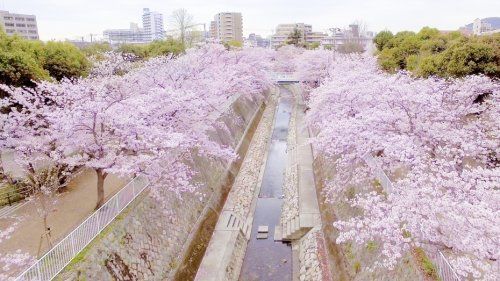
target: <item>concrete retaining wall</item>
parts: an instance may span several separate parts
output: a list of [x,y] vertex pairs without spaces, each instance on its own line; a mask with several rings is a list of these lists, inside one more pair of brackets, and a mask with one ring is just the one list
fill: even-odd
[[[190,164],[197,173],[195,180],[206,184],[198,191],[205,196],[198,194],[185,194],[180,198],[173,193],[168,196],[168,205],[165,209],[147,193],[137,200],[109,226],[85,249],[80,253],[57,279],[62,280],[173,280],[176,273],[183,270],[188,274],[196,271],[197,264],[182,264],[188,255],[203,255],[206,245],[201,238],[205,237],[207,244],[211,234],[210,227],[210,221],[216,221],[216,216],[212,210],[217,208],[217,204],[225,200],[226,189],[238,171],[241,159],[230,164],[196,157]],[[253,131],[248,129],[260,116],[262,109],[261,100],[252,100],[242,97],[233,103],[231,110],[220,119],[228,126],[228,130],[218,129],[210,135],[217,142],[238,149],[240,154],[244,155]]]

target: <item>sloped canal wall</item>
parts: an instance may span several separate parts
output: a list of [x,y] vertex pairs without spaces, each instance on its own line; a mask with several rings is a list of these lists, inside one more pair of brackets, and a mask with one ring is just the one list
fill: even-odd
[[86,248],[69,264],[55,280],[189,280],[193,279],[217,221],[218,215],[241,164],[251,139],[265,107],[263,100],[240,97],[220,119],[228,126],[228,130],[218,130],[210,132],[212,139],[222,144],[231,146],[238,151],[239,159],[231,163],[227,163],[201,158],[194,159],[191,164],[196,173],[195,181],[204,183],[203,187],[195,194],[184,194],[181,198],[173,193],[169,195],[166,209],[147,192],[137,199]]

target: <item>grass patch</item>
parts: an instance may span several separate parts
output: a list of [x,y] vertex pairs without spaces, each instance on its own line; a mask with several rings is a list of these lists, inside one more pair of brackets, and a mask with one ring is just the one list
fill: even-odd
[[377,250],[378,246],[376,242],[372,241],[369,241],[366,246],[366,249],[370,252],[375,252],[373,251]]
[[353,264],[353,268],[355,272],[355,273],[359,273],[361,270],[361,263],[358,261],[357,261]]
[[9,201],[11,205],[12,204],[17,202],[25,198],[25,196],[24,196],[18,192],[18,188],[16,185],[8,184],[3,185],[5,186],[0,187],[0,207],[3,206],[9,205]]
[[355,257],[352,250],[352,244],[350,243],[346,243],[345,246],[345,253],[348,259],[349,259],[353,260]]
[[346,198],[350,199],[354,199],[354,198],[356,194],[355,188],[353,187],[351,187],[345,191],[345,194]]
[[372,182],[372,185],[374,189],[378,194],[382,194],[386,195],[385,191],[381,183],[378,179],[374,179]]
[[436,266],[435,266],[426,254],[422,248],[415,248],[414,250],[414,254],[416,258],[418,264],[423,273],[432,280],[441,281],[441,280],[438,274]]

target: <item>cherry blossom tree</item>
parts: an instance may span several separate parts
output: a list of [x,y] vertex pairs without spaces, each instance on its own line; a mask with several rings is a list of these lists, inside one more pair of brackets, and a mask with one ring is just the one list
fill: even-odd
[[[97,209],[104,201],[104,183],[109,173],[128,177],[138,175],[147,176],[151,184],[153,196],[161,202],[163,191],[174,192],[180,195],[184,192],[195,192],[200,185],[192,181],[195,173],[189,164],[195,155],[229,162],[237,156],[233,148],[219,143],[210,137],[209,131],[227,127],[217,118],[223,114],[224,105],[240,96],[255,100],[264,99],[263,93],[272,85],[269,75],[274,53],[268,50],[252,49],[229,51],[219,45],[207,45],[200,48],[188,50],[184,55],[177,57],[158,57],[145,62],[136,62],[120,55],[110,54],[96,65],[89,77],[55,82],[42,82],[32,89],[17,88],[0,86],[9,93],[7,98],[0,100],[0,106],[6,114],[0,114],[0,150],[11,149],[20,155],[20,162],[32,179],[31,183],[39,191],[40,213],[45,220],[56,204],[56,190],[65,184],[78,167],[95,170],[97,177]],[[0,254],[0,263],[7,265],[20,265],[22,261],[30,260],[24,253],[17,252]],[[10,235],[14,230],[0,231],[0,240]]]
[[[104,181],[109,173],[127,176],[142,173],[155,162],[163,162],[174,154],[186,156],[194,149],[202,155],[230,159],[236,157],[233,151],[209,139],[207,131],[221,125],[208,117],[233,95],[242,94],[254,98],[262,98],[262,92],[271,85],[267,73],[270,66],[269,58],[254,50],[228,51],[219,45],[209,45],[190,51],[178,58],[162,57],[150,60],[141,67],[130,67],[116,75],[116,68],[127,64],[122,61],[101,64],[91,77],[74,80],[64,80],[58,83],[41,83],[33,90],[6,88],[12,94],[11,105],[20,104],[20,110],[11,111],[5,126],[10,127],[16,138],[7,133],[4,147],[10,143],[17,149],[30,150],[23,153],[27,159],[33,159],[37,153],[49,157],[51,161],[73,167],[83,166],[95,170],[97,176],[98,208],[104,201]],[[24,122],[34,122],[27,131],[16,129]],[[15,144],[20,142],[27,144],[21,147]],[[185,186],[174,182],[171,186]]]
[[304,52],[304,48],[298,48],[292,45],[286,45],[278,49],[274,55],[274,64],[273,69],[277,72],[295,72],[297,69],[297,58]]
[[[413,78],[409,73],[387,74],[379,71],[375,58],[355,55],[337,57],[334,63],[323,68],[327,70],[326,78],[320,78],[325,72],[318,72],[318,79],[323,79],[324,83],[311,92],[309,123],[318,133],[312,141],[315,149],[333,164],[336,176],[327,183],[326,193],[331,201],[339,200],[351,186],[359,186],[360,192],[348,203],[362,211],[362,215],[334,223],[341,232],[336,242],[352,241],[361,244],[371,241],[383,241],[381,261],[374,265],[392,268],[406,251],[417,246],[450,250],[457,258],[452,259],[461,275],[493,281],[495,274],[492,263],[497,263],[500,232],[500,196],[498,185],[500,172],[497,159],[500,112],[499,104],[500,84],[480,75],[448,80],[434,78],[424,79]],[[381,191],[373,187],[374,170],[364,162],[367,154],[374,156],[378,164],[393,180],[392,191]]]

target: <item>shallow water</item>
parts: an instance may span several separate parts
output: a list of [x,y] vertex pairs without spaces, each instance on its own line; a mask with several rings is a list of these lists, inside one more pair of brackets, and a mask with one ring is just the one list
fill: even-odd
[[[251,238],[248,244],[240,276],[240,281],[251,281],[255,280],[272,281],[283,281],[292,279],[292,260],[291,245],[280,242],[274,242],[274,227],[279,224],[282,201],[282,189],[286,160],[286,142],[293,101],[291,94],[288,90],[281,88],[280,98],[277,111],[275,117],[272,140],[269,148],[267,160],[259,196],[257,200],[252,229]],[[269,231],[267,239],[256,240],[258,225],[268,225]]]

